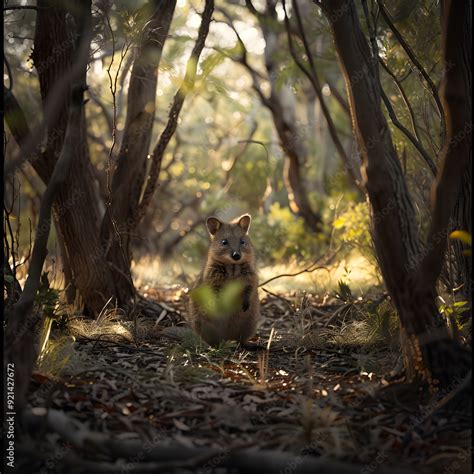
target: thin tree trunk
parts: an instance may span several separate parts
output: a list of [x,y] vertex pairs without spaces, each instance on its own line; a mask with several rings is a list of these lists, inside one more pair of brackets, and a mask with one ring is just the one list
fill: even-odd
[[287,190],[290,209],[296,214],[302,217],[309,229],[315,232],[320,232],[322,221],[320,213],[314,210],[309,199],[305,182],[302,175],[302,168],[307,160],[308,153],[305,141],[306,137],[304,131],[298,128],[296,117],[296,100],[290,87],[285,84],[278,84],[278,66],[276,58],[279,53],[279,42],[283,31],[277,19],[275,2],[267,1],[265,16],[258,16],[262,32],[265,39],[265,64],[271,87],[270,96],[265,104],[271,112],[276,130],[282,147],[286,155],[283,171],[283,180]]
[[[447,135],[446,140],[448,144],[444,152],[444,159],[448,164],[451,176],[450,180],[454,182],[456,177],[461,180],[458,194],[452,192],[451,197],[455,202],[449,227],[449,232],[456,230],[464,230],[472,235],[471,207],[472,189],[472,125],[470,112],[472,105],[472,73],[469,60],[472,56],[472,3],[465,0],[460,0],[456,6],[453,2],[444,1],[442,5],[445,20],[444,41],[445,66],[446,70],[443,87],[443,93],[444,107],[446,111]],[[463,285],[461,291],[466,299],[471,300],[472,278],[472,256],[465,255],[463,245],[458,241],[451,241],[454,253],[454,281],[457,286]],[[450,203],[445,201],[444,196],[437,196],[435,206],[445,205],[449,210]],[[439,193],[438,187],[442,187],[441,177],[435,193]],[[458,26],[449,23],[446,15],[451,15],[451,22]]]
[[5,358],[4,365],[14,367],[15,389],[15,409],[19,414],[25,406],[27,391],[33,367],[37,354],[36,330],[41,321],[41,316],[34,312],[35,297],[38,291],[45,258],[47,254],[47,244],[51,226],[53,205],[57,194],[68,178],[69,172],[76,155],[75,150],[80,144],[81,136],[77,132],[81,127],[84,118],[83,95],[86,88],[86,70],[90,42],[91,22],[91,1],[82,3],[82,8],[72,14],[78,29],[73,45],[78,44],[72,50],[82,66],[71,84],[71,98],[69,106],[63,145],[41,201],[40,211],[28,275],[22,293],[12,309],[5,332]]
[[[99,210],[94,189],[93,176],[88,152],[85,121],[83,113],[81,125],[76,132],[79,136],[78,145],[74,149],[74,157],[69,174],[65,182],[61,185],[54,204],[53,213],[58,233],[58,238],[62,240],[61,248],[65,250],[63,254],[66,264],[70,268],[72,280],[65,282],[78,290],[86,307],[86,311],[92,315],[97,315],[114,292],[112,276],[106,263],[104,253],[99,242]],[[35,46],[32,56],[38,74],[43,105],[47,103],[49,96],[57,93],[55,86],[72,66],[75,37],[67,18],[67,11],[59,4],[50,0],[39,0],[38,5],[35,36]],[[69,105],[69,100],[65,98],[56,122],[47,130],[47,146],[40,159],[34,161],[33,165],[42,178],[47,183],[61,151],[65,135]],[[64,94],[69,94],[69,87]]]
[[[451,223],[450,232],[457,230],[463,230],[472,235],[472,220],[471,216],[472,200],[472,163],[469,162],[467,170],[463,177],[461,188],[454,210],[452,222]],[[454,253],[454,262],[455,266],[454,271],[454,282],[457,287],[462,286],[460,291],[464,299],[471,301],[472,297],[472,257],[466,254],[464,246],[460,241],[454,239],[451,243]],[[471,157],[472,155],[472,146],[471,148]]]
[[101,234],[102,244],[107,250],[107,259],[110,264],[121,306],[129,306],[135,292],[130,272],[131,262],[131,251],[130,244],[136,228],[136,214],[145,181],[147,162],[155,113],[155,103],[158,74],[158,69],[164,45],[166,40],[176,4],[176,0],[155,0],[148,5],[152,10],[136,54],[128,89],[126,122],[118,158],[118,165],[113,177],[110,208],[108,206],[102,224]]
[[[431,234],[427,247],[423,249],[416,230],[415,214],[401,166],[393,145],[387,122],[381,108],[381,91],[375,68],[377,64],[370,54],[369,46],[360,26],[353,0],[323,0],[321,4],[332,26],[337,52],[349,93],[354,126],[363,160],[362,173],[372,212],[373,239],[378,260],[384,280],[400,316],[405,366],[408,378],[417,378],[427,381],[432,387],[439,383],[446,386],[454,379],[465,375],[467,363],[463,349],[449,337],[446,327],[439,316],[435,302],[435,284],[440,272],[446,236],[439,234],[445,231],[451,214],[460,179],[464,170],[462,163],[468,155],[457,143],[456,151],[463,154],[456,166],[440,166]],[[451,116],[454,130],[465,125],[465,111],[455,110]],[[445,157],[451,156],[448,149]],[[455,62],[460,58],[450,58]]]

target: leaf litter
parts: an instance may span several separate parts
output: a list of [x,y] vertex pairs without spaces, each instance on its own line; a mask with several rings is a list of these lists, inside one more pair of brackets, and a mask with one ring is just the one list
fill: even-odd
[[[247,445],[255,449],[272,449],[323,456],[368,465],[378,458],[383,465],[404,465],[421,469],[448,466],[470,447],[470,425],[456,413],[438,413],[421,392],[411,405],[404,404],[402,384],[399,393],[385,377],[395,367],[399,354],[397,336],[389,322],[381,323],[379,328],[368,320],[374,312],[372,298],[348,304],[333,298],[293,294],[281,296],[267,294],[262,301],[262,322],[255,341],[265,346],[271,333],[272,340],[268,351],[250,352],[240,350],[230,343],[217,348],[194,345],[162,335],[166,328],[184,328],[187,294],[174,288],[148,289],[148,297],[164,303],[153,314],[127,322],[120,314],[106,313],[99,322],[75,319],[69,327],[76,339],[70,363],[57,374],[46,373],[38,368],[31,380],[29,401],[32,406],[61,410],[87,425],[92,431],[106,433],[117,439],[173,440],[187,447],[206,447],[224,449]],[[91,452],[91,459],[100,459]],[[356,333],[369,329],[365,335]]]

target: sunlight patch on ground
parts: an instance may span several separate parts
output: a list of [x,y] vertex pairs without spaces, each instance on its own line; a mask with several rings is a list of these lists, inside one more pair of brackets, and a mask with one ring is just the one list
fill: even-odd
[[[348,284],[356,295],[363,293],[373,286],[378,284],[377,271],[369,261],[359,254],[353,254],[324,269],[319,269],[309,273],[304,273],[300,275],[292,277],[283,277],[275,280],[265,285],[266,288],[273,292],[282,293],[297,290],[304,290],[309,291],[315,294],[320,294],[332,291],[338,288],[338,281],[342,279]],[[307,265],[298,264],[300,265],[278,265],[265,267],[260,270],[260,281],[263,282],[277,275],[288,273],[296,273],[304,269]]]
[[[349,284],[355,295],[361,294],[371,287],[378,284],[377,271],[371,263],[359,254],[354,253],[325,269],[318,269],[311,273],[306,273],[293,277],[283,277],[275,280],[265,285],[268,290],[279,293],[304,290],[320,294],[332,291],[338,287],[338,281],[342,279]],[[142,287],[146,286],[155,287],[172,286],[177,284],[187,287],[197,278],[200,269],[193,266],[182,264],[175,261],[164,262],[157,258],[146,256],[135,262],[132,267],[136,287]],[[309,266],[309,262],[301,263],[272,265],[259,268],[260,283],[273,277],[286,273],[296,273]]]
[[134,283],[137,288],[148,286],[153,288],[174,286],[179,285],[186,287],[190,285],[198,275],[200,269],[188,264],[183,264],[172,259],[168,261],[163,261],[159,258],[154,256],[145,256],[136,261],[132,261],[132,271]]

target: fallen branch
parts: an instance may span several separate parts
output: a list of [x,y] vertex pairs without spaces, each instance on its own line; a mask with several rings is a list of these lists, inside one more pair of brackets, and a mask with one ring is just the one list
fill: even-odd
[[[74,448],[111,456],[115,462],[98,462],[84,459],[84,454],[80,457],[73,453],[66,455],[56,468],[60,471],[73,465],[75,473],[111,473],[122,472],[122,468],[131,473],[149,473],[188,468],[206,467],[211,469],[222,468],[249,473],[280,473],[287,468],[294,474],[324,473],[354,474],[359,473],[364,466],[302,454],[298,455],[291,453],[265,449],[260,450],[246,449],[249,444],[222,449],[188,447],[177,443],[148,443],[142,440],[123,441],[114,439],[104,434],[90,431],[83,423],[70,418],[63,412],[54,409],[34,408],[22,414],[24,423],[32,431],[38,432],[39,428],[46,428],[61,435],[64,440],[72,444]],[[380,465],[372,472],[380,474],[414,474],[415,470],[395,468]]]

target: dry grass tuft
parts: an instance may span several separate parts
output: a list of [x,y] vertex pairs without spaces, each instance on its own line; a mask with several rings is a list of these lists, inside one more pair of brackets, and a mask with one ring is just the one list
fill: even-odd
[[70,334],[78,338],[94,339],[123,340],[131,342],[133,338],[132,334],[129,329],[126,322],[121,320],[123,317],[122,311],[115,309],[103,310],[96,320],[81,317],[70,320],[68,324]]

